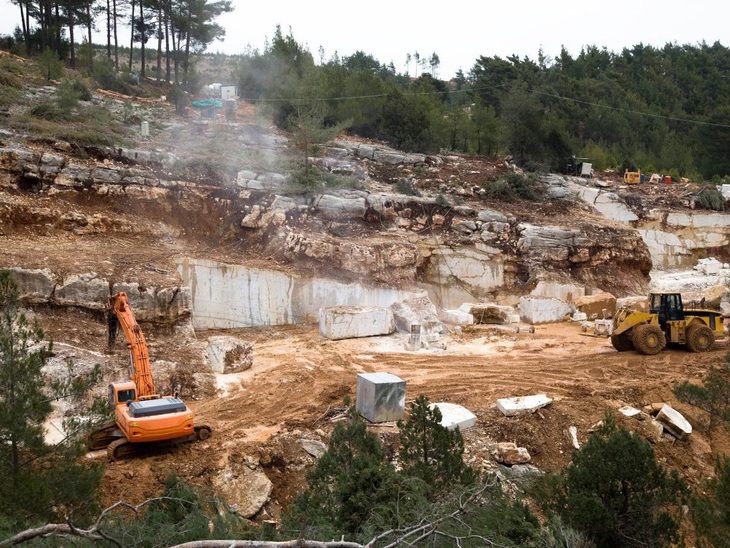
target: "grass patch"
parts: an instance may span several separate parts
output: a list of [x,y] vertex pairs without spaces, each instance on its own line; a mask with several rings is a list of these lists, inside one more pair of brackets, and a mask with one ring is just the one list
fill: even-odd
[[54,103],[48,102],[39,104],[24,115],[9,121],[8,125],[13,129],[33,134],[39,138],[44,138],[64,140],[80,146],[117,146],[130,144],[127,131],[120,122],[113,117],[106,109],[94,106],[88,107],[76,114],[66,113]]

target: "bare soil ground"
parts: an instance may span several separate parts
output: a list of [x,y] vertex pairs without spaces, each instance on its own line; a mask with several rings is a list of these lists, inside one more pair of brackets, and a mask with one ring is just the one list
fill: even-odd
[[[580,443],[586,442],[591,426],[603,418],[606,412],[627,404],[639,407],[655,402],[671,402],[697,428],[687,441],[679,442],[667,435],[653,445],[660,462],[679,471],[693,484],[712,473],[713,455],[730,450],[730,439],[721,431],[707,432],[707,417],[693,408],[676,403],[670,390],[673,383],[687,379],[700,380],[710,365],[723,359],[729,348],[720,342],[709,354],[694,354],[675,348],[654,356],[615,352],[607,339],[582,335],[577,325],[553,324],[538,327],[535,333],[512,333],[492,327],[476,326],[449,337],[447,350],[404,351],[405,339],[401,335],[331,342],[320,336],[314,326],[247,329],[236,334],[254,343],[254,366],[242,374],[218,375],[218,396],[191,403],[198,421],[212,425],[215,434],[205,442],[177,448],[166,454],[108,464],[103,481],[104,502],[110,504],[121,498],[136,502],[159,493],[163,479],[170,473],[205,487],[208,475],[223,467],[228,460],[249,456],[258,461],[274,484],[271,513],[286,505],[305,484],[304,475],[309,463],[296,441],[301,438],[327,439],[334,424],[329,420],[333,409],[341,406],[345,395],[354,399],[357,372],[391,372],[406,381],[408,402],[423,393],[433,402],[450,402],[465,406],[477,416],[477,426],[465,431],[466,461],[482,471],[496,467],[489,451],[495,442],[512,441],[528,449],[539,469],[556,471],[570,462],[572,447],[568,427],[577,426]],[[497,398],[527,395],[546,392],[555,402],[534,414],[511,418],[504,417],[496,408]],[[370,426],[387,443],[394,443],[396,428],[388,424]],[[618,416],[626,426],[649,438],[645,424]]]

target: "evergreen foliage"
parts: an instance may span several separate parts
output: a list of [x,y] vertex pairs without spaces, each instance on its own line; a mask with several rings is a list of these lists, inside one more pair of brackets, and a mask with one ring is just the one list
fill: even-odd
[[300,80],[306,66],[322,75],[321,97],[325,105],[325,119],[328,125],[352,119],[351,132],[365,137],[384,139],[404,151],[435,152],[444,149],[489,155],[510,153],[522,167],[561,170],[568,155],[586,156],[596,169],[612,168],[621,171],[626,167],[669,173],[679,177],[709,177],[730,172],[726,151],[730,133],[730,111],[725,106],[730,98],[730,83],[722,77],[722,67],[730,66],[730,50],[719,44],[695,46],[668,44],[663,48],[639,45],[615,53],[589,45],[574,59],[565,49],[554,59],[479,57],[468,74],[458,74],[449,83],[423,70],[415,79],[383,65],[362,51],[345,58],[334,57],[315,65],[311,56],[290,34],[284,37],[279,28],[267,50],[242,56],[239,85],[246,96],[273,106],[276,123],[284,127],[292,106],[280,96],[285,78]]
[[400,461],[403,475],[418,478],[428,486],[433,497],[441,492],[452,488],[456,484],[468,485],[476,481],[476,473],[463,462],[464,447],[463,438],[458,428],[454,430],[450,430],[441,425],[442,416],[438,407],[430,407],[428,399],[421,394],[411,405],[409,416],[406,422],[398,421],[400,433]]
[[698,546],[709,548],[727,545],[730,534],[730,457],[721,454],[717,459],[715,465],[715,477],[703,485],[702,494],[694,496],[690,504],[690,512],[698,537]]
[[395,470],[385,460],[383,449],[377,437],[367,431],[365,421],[352,409],[347,423],[337,423],[331,437],[328,449],[307,477],[309,488],[297,497],[284,523],[284,529],[293,532],[302,538],[325,538],[344,534],[351,538],[363,532],[374,513],[380,511],[394,501]]
[[[77,432],[73,432],[60,444],[51,447],[44,441],[44,423],[52,411],[51,400],[61,398],[82,398],[102,375],[98,366],[90,374],[77,374],[70,363],[67,377],[48,382],[43,371],[52,349],[52,343],[44,343],[44,333],[37,323],[30,322],[20,308],[18,289],[9,271],[3,270],[0,274],[0,397],[0,478],[0,510],[5,526],[13,530],[30,523],[57,518],[84,518],[97,510],[96,491],[101,475],[101,466],[76,462],[83,449]],[[68,428],[75,426],[69,422]]]
[[719,366],[711,365],[707,374],[702,384],[696,384],[686,381],[677,384],[673,387],[673,391],[678,400],[696,407],[708,413],[710,420],[710,429],[716,419],[724,423],[730,422],[730,352],[725,357],[724,363]]
[[206,492],[185,483],[172,474],[165,479],[163,494],[153,499],[139,511],[134,513],[127,507],[121,507],[111,514],[108,524],[105,528],[109,536],[122,546],[148,547],[169,546],[193,541],[220,538],[242,538],[248,534],[248,527],[245,521],[231,514],[224,509],[225,505]]
[[676,472],[668,473],[657,463],[651,445],[626,429],[618,427],[612,415],[607,415],[602,426],[579,451],[574,452],[571,464],[559,474],[546,478],[538,492],[538,497],[545,512],[559,514],[566,524],[583,533],[599,547],[628,546],[668,546],[679,540],[679,508],[685,489]]

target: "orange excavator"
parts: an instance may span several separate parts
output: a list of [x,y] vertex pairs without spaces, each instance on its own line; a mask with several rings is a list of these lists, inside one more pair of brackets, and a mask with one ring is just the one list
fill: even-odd
[[131,372],[129,381],[109,384],[109,397],[115,413],[115,422],[92,432],[89,436],[89,450],[106,449],[110,461],[143,453],[148,450],[190,441],[207,439],[211,433],[210,426],[195,426],[193,413],[177,395],[164,397],[156,393],[151,371],[147,345],[142,331],[135,318],[125,292],[119,292],[108,298],[107,307],[109,348],[113,345],[119,325],[125,336],[130,354]]

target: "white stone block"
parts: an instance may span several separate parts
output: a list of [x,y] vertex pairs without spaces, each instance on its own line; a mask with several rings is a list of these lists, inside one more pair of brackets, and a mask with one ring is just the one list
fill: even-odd
[[249,369],[253,364],[253,346],[251,342],[243,341],[234,337],[224,336],[215,336],[208,338],[208,345],[206,349],[206,353],[211,365],[211,368],[214,372],[227,374],[240,372]]
[[441,413],[442,419],[440,424],[450,430],[454,430],[457,426],[462,431],[473,426],[476,422],[476,416],[470,411],[462,406],[456,404],[440,402],[430,404],[430,408],[437,407]]
[[321,334],[329,339],[336,340],[341,339],[387,335],[395,332],[395,325],[393,315],[389,308],[367,307],[339,306],[340,307],[321,308],[319,312],[319,329]]
[[385,372],[357,374],[356,399],[356,411],[367,420],[374,423],[400,420],[403,416],[405,408],[406,386],[404,381],[395,375]]
[[581,321],[586,321],[588,317],[588,315],[584,312],[580,312],[576,311],[571,317],[572,321],[580,322]]
[[625,416],[630,418],[632,417],[637,418],[641,414],[640,410],[628,405],[626,406],[620,407],[618,411]]
[[696,267],[695,268],[701,272],[706,275],[714,275],[718,274],[722,268],[722,263],[714,258],[708,258],[706,259],[700,259]]
[[721,187],[721,192],[723,196],[724,196],[726,200],[730,200],[730,184],[722,184]]
[[474,324],[474,317],[472,314],[465,312],[461,310],[456,309],[454,310],[446,310],[442,311],[441,316],[441,320],[446,323],[454,325],[470,325]]
[[502,398],[497,400],[497,408],[506,416],[514,416],[526,413],[532,413],[541,408],[550,404],[553,400],[545,394],[538,394],[529,396],[508,398]]
[[562,321],[564,318],[572,313],[572,308],[566,303],[558,299],[538,297],[521,297],[519,305],[520,316],[528,323],[534,324],[555,322]]
[[658,413],[656,420],[663,425],[664,428],[680,440],[685,438],[692,433],[692,425],[684,418],[682,414],[677,411],[670,406],[665,404]]

